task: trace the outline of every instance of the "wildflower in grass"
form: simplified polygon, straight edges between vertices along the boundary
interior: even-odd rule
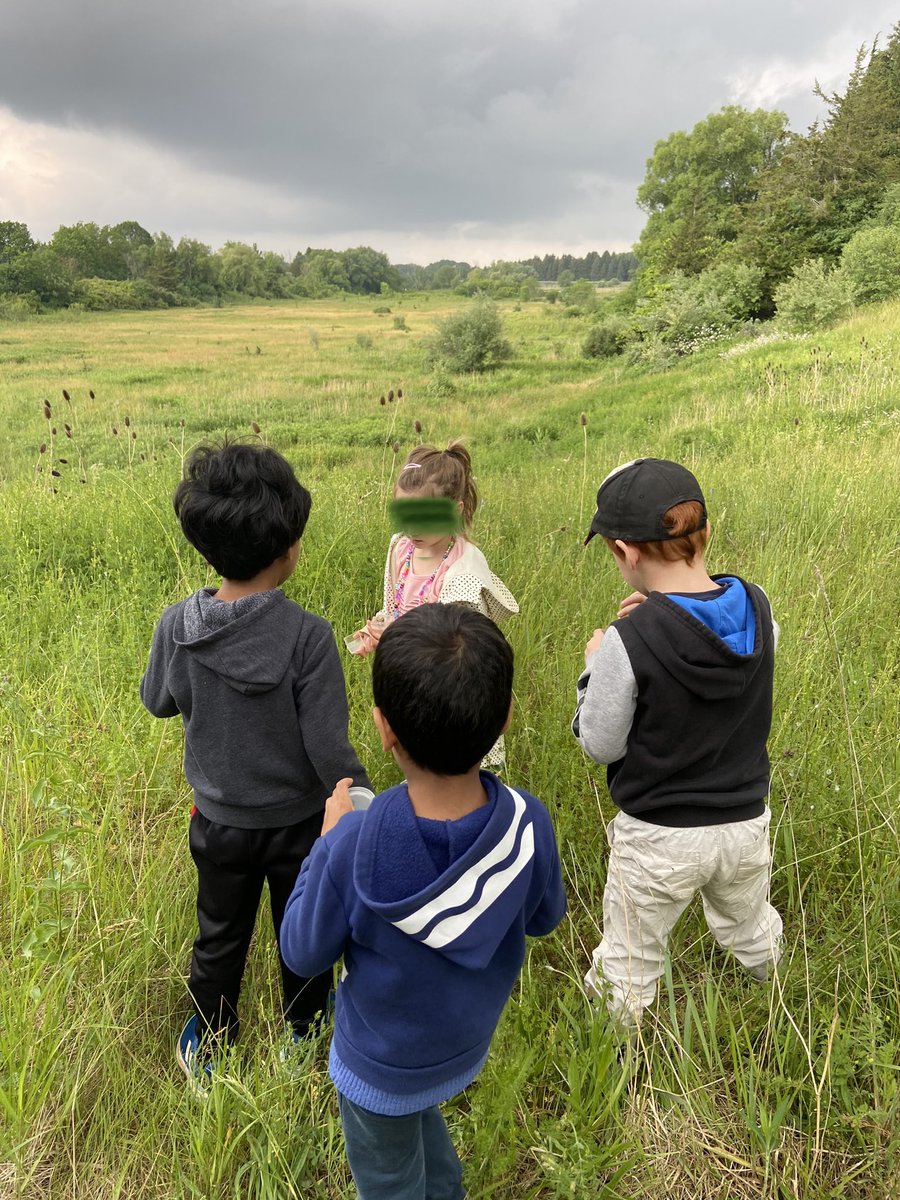
[[[403,396],[402,389],[397,388],[397,398],[398,400],[402,399],[402,394]]]
[[[399,453],[401,449],[400,441],[395,441],[392,446],[392,450],[395,455]]]
[[[42,455],[46,453],[46,443],[41,443],[39,449],[39,454]]]
[[[130,417],[126,415],[124,419],[124,425],[127,429],[130,425]]]
[[[580,423],[583,427],[587,426],[588,422],[586,413],[581,412]]]
[[[51,427],[51,435],[56,436],[57,434],[57,428],[55,427]]]
[[[131,430],[131,436],[132,440],[136,440],[137,439],[137,435],[135,430]]]
[[[422,432],[422,426],[421,422],[417,419],[414,423],[414,428],[417,435],[420,435]]]
[[[251,425],[250,426],[253,433],[258,435],[261,431],[259,424],[255,421],[251,421]]]
[[[386,400],[384,395],[382,395],[379,400],[379,404],[382,406],[386,406]]]
[[[66,389],[62,389],[62,394],[64,398],[67,403],[71,403],[70,399],[70,395]]]
[[[44,401],[43,406],[43,412],[44,418],[49,421],[52,417],[52,411],[50,403],[48,401]]]
[[[394,392],[392,388],[388,393],[388,403],[393,402],[394,398]]]

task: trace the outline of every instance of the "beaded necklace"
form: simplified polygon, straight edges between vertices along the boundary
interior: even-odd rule
[[[409,547],[399,568],[397,585],[395,590],[392,616],[395,621],[399,618],[405,583],[411,572],[412,562],[416,546],[410,541]],[[412,606],[416,607],[422,604],[438,573],[446,561],[455,544],[455,537],[451,537],[449,544],[438,565],[419,590],[412,602]]]

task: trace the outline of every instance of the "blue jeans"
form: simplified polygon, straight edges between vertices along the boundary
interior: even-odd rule
[[[338,1093],[340,1114],[348,1159],[360,1200],[464,1200],[465,1194],[462,1185],[462,1169],[440,1109],[436,1106],[402,1117],[385,1116],[368,1111]]]

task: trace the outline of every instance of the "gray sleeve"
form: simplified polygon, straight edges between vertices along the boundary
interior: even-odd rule
[[[140,683],[140,695],[142,703],[152,715],[163,718],[177,715],[179,711],[176,703],[169,690],[168,683],[168,667],[174,648],[171,613],[173,609],[168,609],[161,618],[154,633],[148,664]]]
[[[330,793],[340,778],[352,777],[354,784],[371,787],[367,775],[349,739],[348,730],[349,716],[344,676],[332,628],[323,620],[311,635],[304,648],[303,659],[294,691],[301,734],[306,753],[320,780]]]
[[[599,649],[591,656],[577,684],[577,705],[572,724],[573,732],[586,754],[598,763],[613,763],[624,757],[636,706],[637,684],[626,649],[617,631],[611,627],[607,631]]]

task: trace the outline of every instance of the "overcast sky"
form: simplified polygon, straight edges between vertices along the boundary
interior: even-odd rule
[[[823,112],[811,86],[843,87],[859,46],[887,36],[900,12],[876,0],[580,0],[214,0],[0,0],[0,219],[25,220],[34,236],[45,240],[62,223],[135,219],[151,231],[198,238],[215,246],[235,238],[289,255],[308,246],[374,245],[396,262],[448,257],[481,263],[535,253],[629,248],[644,223],[633,199],[656,141],[729,103],[782,109],[800,132]]]

